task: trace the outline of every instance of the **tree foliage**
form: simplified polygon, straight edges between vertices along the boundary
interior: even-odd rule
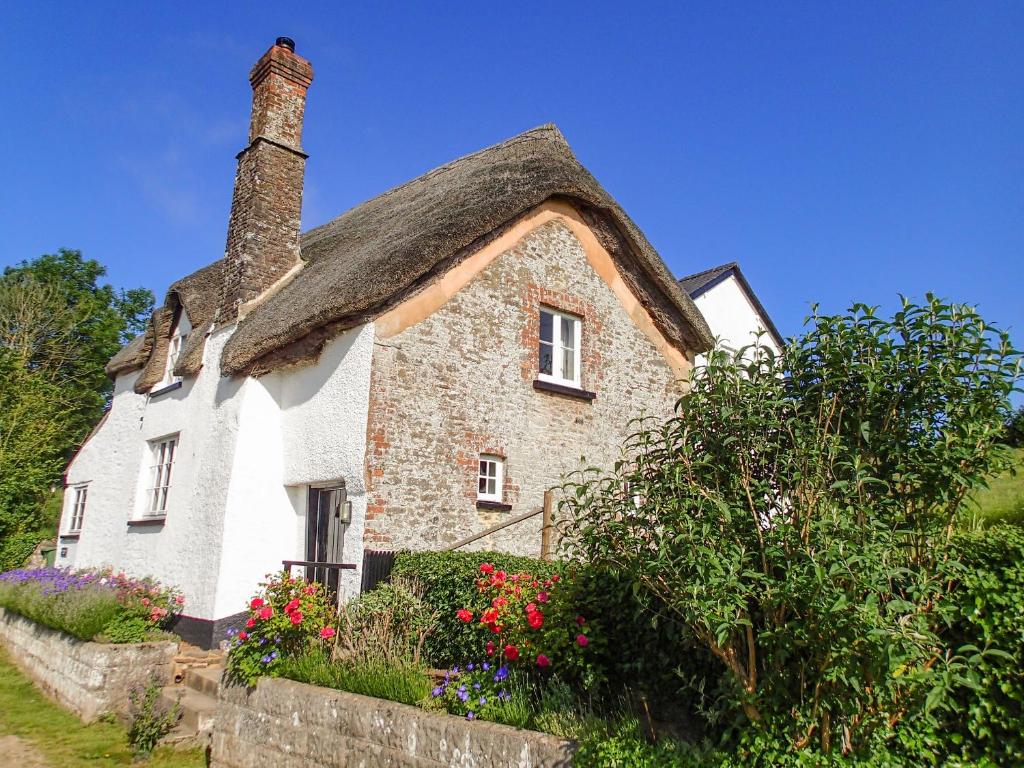
[[[766,349],[742,350],[735,358],[718,352],[694,377],[673,418],[662,424],[644,422],[628,442],[624,458],[611,474],[589,473],[568,485],[560,516],[567,521],[564,542],[572,556],[622,572],[718,662],[723,683],[706,704],[713,717],[730,718],[747,737],[768,729],[786,734],[791,749],[862,754],[888,739],[909,713],[936,712],[948,702],[948,690],[971,682],[967,668],[984,652],[946,647],[937,632],[957,563],[948,546],[954,515],[968,492],[1007,464],[1007,449],[998,443],[1021,363],[1006,334],[988,326],[971,307],[943,303],[932,296],[921,306],[906,301],[892,319],[881,319],[873,308],[857,304],[845,315],[813,314],[807,331],[776,357]]]
[[[80,252],[64,249],[6,269],[0,279],[0,570],[19,564],[35,545],[49,523],[41,513],[47,492],[58,481],[64,464],[102,414],[113,386],[103,369],[108,359],[129,339],[143,329],[153,306],[153,296],[146,288],[120,291],[99,282],[106,270],[98,261],[83,258]]]

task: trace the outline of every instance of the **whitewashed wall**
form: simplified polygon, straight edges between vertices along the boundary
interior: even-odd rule
[[[757,334],[767,328],[767,324],[750,301],[739,283],[734,276],[730,276],[693,300],[706,319],[711,330],[721,343],[735,350],[757,341]],[[776,352],[780,351],[778,346],[768,333],[760,337],[760,343]],[[696,365],[702,365],[705,361],[704,356],[698,356]]]
[[[345,561],[361,563],[365,494],[363,465],[373,337],[373,325],[351,330],[328,344],[318,364],[253,379],[222,378],[219,374],[219,356],[234,327],[218,330],[206,342],[203,368],[197,377],[185,379],[181,388],[151,400],[132,391],[137,372],[118,377],[110,414],[67,469],[67,485],[89,483],[88,502],[80,540],[62,542],[69,554],[58,563],[80,567],[112,566],[135,575],[151,575],[184,590],[187,616],[216,620],[239,612],[265,574],[279,569],[283,559],[303,559],[306,486],[345,479],[353,506],[353,523],[346,538]],[[127,526],[128,521],[144,511],[151,462],[148,441],[178,432],[180,436],[164,526]],[[61,532],[67,532],[74,493],[66,493]],[[357,588],[358,573],[346,574],[346,590]]]

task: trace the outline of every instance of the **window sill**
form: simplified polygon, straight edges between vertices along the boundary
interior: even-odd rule
[[[596,397],[596,393],[575,387],[555,383],[539,379],[533,381],[533,387],[535,390],[544,391],[586,401],[593,401]]]
[[[481,500],[476,500],[476,507],[479,510],[494,511],[511,511],[513,505],[500,502]]]
[[[182,381],[177,381],[173,383],[149,393],[149,399],[151,400],[162,395],[181,388],[183,383]]]
[[[63,534],[59,536],[60,540],[78,540],[81,534],[80,531],[76,531]]]
[[[162,516],[160,517],[156,517],[133,519],[126,522],[129,527],[163,526],[167,516]]]

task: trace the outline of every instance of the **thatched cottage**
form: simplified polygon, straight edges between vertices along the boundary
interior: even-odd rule
[[[59,564],[81,566],[109,565],[180,586],[188,601],[179,632],[204,645],[216,642],[263,576],[287,560],[355,563],[341,578],[342,593],[359,591],[364,549],[439,548],[540,507],[544,492],[581,461],[605,467],[616,459],[632,417],[670,413],[696,357],[714,344],[707,321],[633,221],[578,161],[557,127],[545,125],[424,174],[302,235],[299,227],[305,156],[301,144],[305,99],[314,71],[282,37],[249,73],[254,96],[248,145],[239,155],[224,257],[173,284],[144,334],[129,343],[107,365],[116,385],[110,409],[68,467]],[[540,516],[480,538],[476,545],[536,555],[540,545]],[[743,319],[751,329],[765,318]]]

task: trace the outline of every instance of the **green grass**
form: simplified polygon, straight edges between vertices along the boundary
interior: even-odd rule
[[[200,768],[206,764],[201,750],[177,752],[165,748],[157,751],[149,761],[133,762],[132,752],[127,743],[125,729],[118,724],[106,723],[83,724],[78,718],[45,698],[25,676],[10,663],[6,654],[0,648],[0,735],[13,735],[33,746],[50,765],[62,768],[112,768],[120,766],[135,766],[139,768]]]
[[[1024,524],[1024,449],[1017,449],[1017,473],[1008,472],[990,479],[989,488],[978,491],[974,496],[975,505],[970,505],[965,516],[969,527],[985,528],[998,523],[1009,523]]]
[[[425,669],[413,664],[381,659],[361,659],[350,662],[331,661],[320,650],[312,650],[298,657],[283,659],[280,671],[281,676],[297,681],[412,705],[416,705],[428,698],[433,684]]]

